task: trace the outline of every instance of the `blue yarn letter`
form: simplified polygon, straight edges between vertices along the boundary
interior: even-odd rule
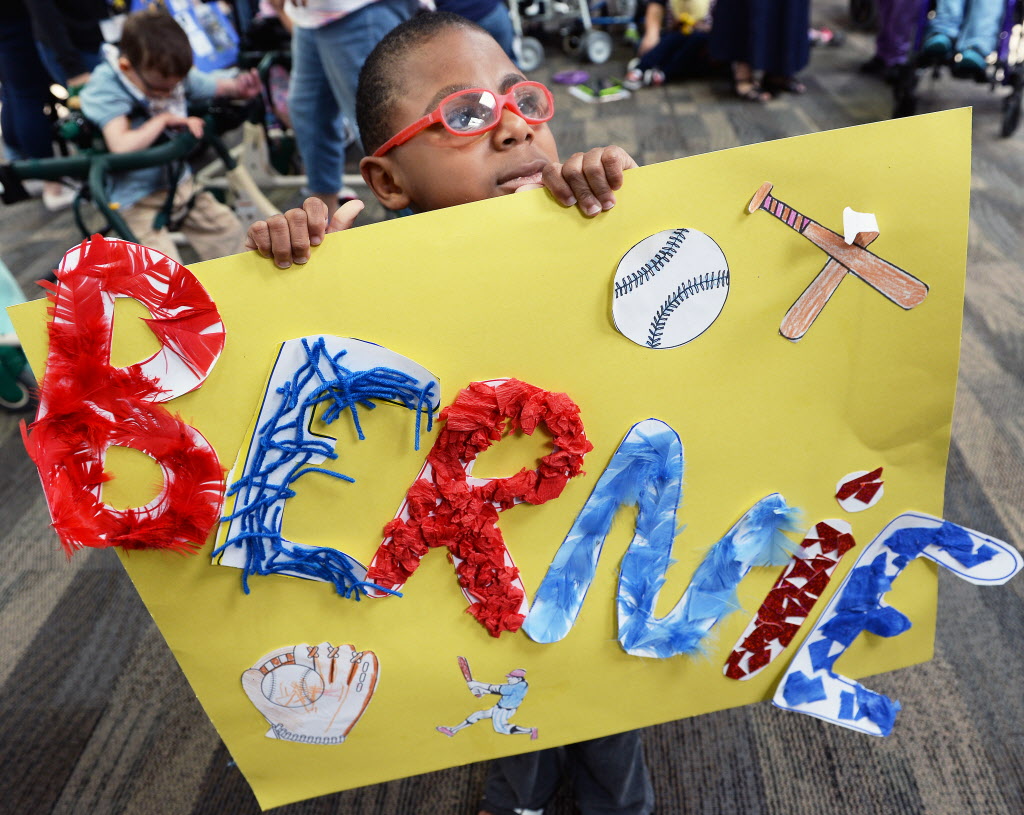
[[[243,589],[247,594],[249,575],[284,574],[332,583],[339,595],[356,599],[378,586],[365,581],[367,569],[354,558],[335,548],[309,546],[283,538],[283,518],[287,500],[296,494],[292,486],[303,475],[314,471],[350,482],[355,480],[318,466],[328,459],[336,459],[334,439],[313,433],[311,427],[316,407],[326,405],[320,417],[327,425],[349,414],[360,439],[364,439],[357,408],[374,409],[373,399],[399,405],[415,412],[415,445],[418,450],[422,414],[427,416],[429,430],[440,400],[437,378],[413,361],[376,344],[349,338],[313,336],[283,342],[270,376],[248,448],[241,452],[228,482],[234,479],[227,493],[235,498],[230,514],[223,518],[214,557],[243,570]]]

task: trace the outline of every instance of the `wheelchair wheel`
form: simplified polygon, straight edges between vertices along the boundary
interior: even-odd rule
[[[611,36],[604,31],[592,30],[584,35],[581,44],[581,48],[589,61],[595,64],[603,64],[610,58],[613,50],[613,44]]]
[[[537,69],[543,64],[545,56],[542,43],[537,39],[533,37],[523,37],[518,43],[518,47],[516,50],[518,65],[521,70],[528,73]]]
[[[876,0],[850,0],[849,5],[849,12],[852,23],[858,28],[865,29],[873,27],[877,22],[878,12]]]

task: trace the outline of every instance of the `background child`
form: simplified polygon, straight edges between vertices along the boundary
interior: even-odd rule
[[[159,10],[149,10],[128,16],[123,29],[120,57],[97,66],[80,97],[83,114],[101,127],[108,149],[118,153],[148,149],[170,129],[187,127],[198,139],[203,135],[203,120],[187,115],[187,103],[205,101],[216,95],[245,98],[259,94],[259,81],[254,72],[219,81],[192,68],[192,51],[186,34],[168,13]],[[173,172],[181,170],[171,207],[170,222],[177,222],[202,260],[242,251],[245,229],[231,210],[204,191],[196,191],[187,169],[162,166],[113,174],[108,194],[141,244],[153,247],[173,258],[181,260],[166,227],[155,225],[154,220],[165,208],[170,190],[175,188]]]
[[[661,85],[666,81],[706,76],[714,72],[708,50],[708,42],[711,23],[709,12],[710,0],[648,0],[643,11],[643,34],[638,47],[638,57],[629,63],[623,85],[632,91],[644,86]]]
[[[361,162],[362,176],[381,203],[390,210],[427,211],[543,186],[564,206],[577,206],[589,217],[612,208],[625,171],[637,164],[619,147],[596,148],[560,164],[554,139],[546,124],[553,114],[553,101],[545,88],[526,79],[485,30],[457,16],[441,12],[421,15],[397,27],[381,41],[362,68],[357,96],[357,121],[367,156]],[[654,795],[637,730],[573,745],[504,758],[492,763],[480,815],[509,815],[526,812],[540,813],[554,794],[565,771],[572,775],[577,803],[583,815],[650,815]],[[312,197],[300,208],[255,224],[248,230],[247,245],[284,266],[309,260],[310,244],[321,243],[324,233],[349,227],[362,207],[359,201],[342,206],[328,225],[326,204]]]

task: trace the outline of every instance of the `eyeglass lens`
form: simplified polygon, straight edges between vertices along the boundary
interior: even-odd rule
[[[500,115],[497,98],[490,91],[473,90],[458,95],[448,101],[442,109],[442,115],[447,126],[454,132],[465,134],[472,133],[492,125]],[[519,114],[529,121],[543,120],[549,114],[549,105],[545,95],[540,88],[525,84],[520,84],[512,89],[513,103]]]

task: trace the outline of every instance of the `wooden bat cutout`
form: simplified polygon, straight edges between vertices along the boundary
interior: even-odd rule
[[[863,243],[859,240],[852,245],[847,244],[842,236],[807,217],[770,195],[773,184],[765,183],[757,190],[748,206],[748,212],[752,213],[761,209],[781,220],[827,253],[831,260],[786,316],[787,320],[799,305],[802,317],[794,316],[795,325],[794,334],[805,321],[807,328],[848,270],[902,308],[909,310],[923,302],[928,292],[928,285],[902,269],[872,253],[865,248],[869,241]],[[797,340],[802,333],[795,337],[783,330],[783,335]],[[820,301],[820,305],[815,312],[813,305]],[[809,302],[800,303],[806,295]],[[806,312],[811,314],[808,321]]]
[[[839,285],[849,272],[847,268],[831,257],[821,271],[791,307],[781,323],[780,332],[786,338],[795,341],[801,339],[817,317]],[[856,234],[854,243],[865,248],[878,236],[879,232],[864,232]]]

